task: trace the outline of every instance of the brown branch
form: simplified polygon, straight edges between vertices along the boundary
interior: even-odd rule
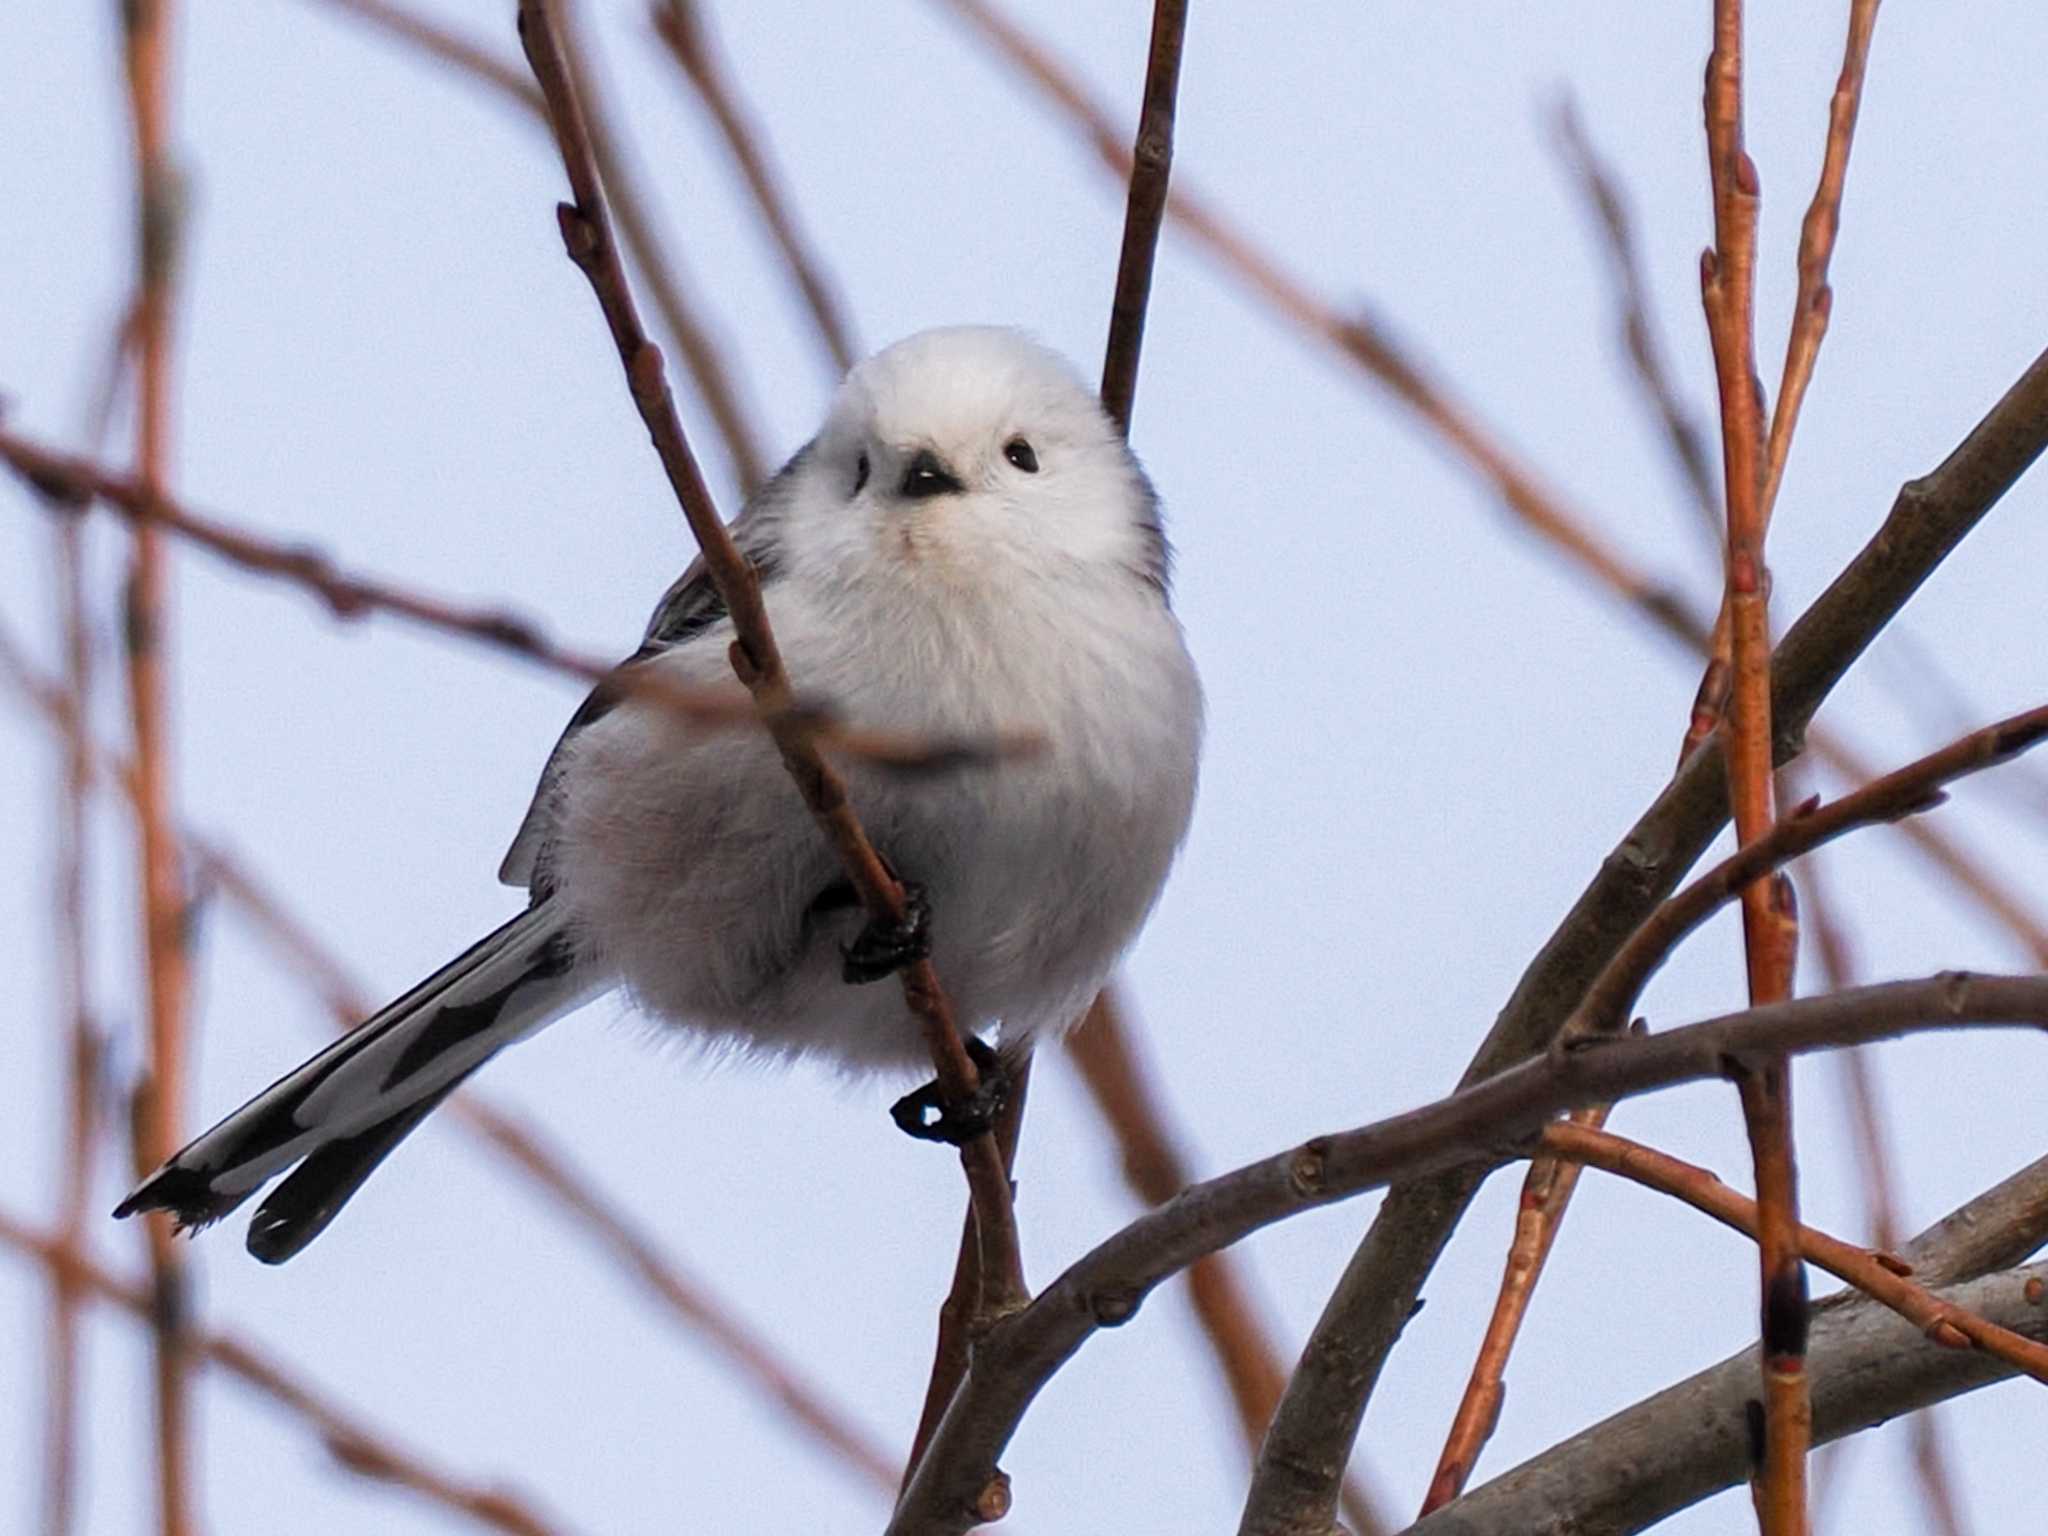
[[[1614,173],[1600,158],[1588,138],[1573,99],[1568,94],[1559,100],[1552,119],[1554,141],[1585,202],[1608,256],[1624,347],[1643,397],[1656,420],[1703,527],[1718,553],[1722,542],[1722,515],[1720,495],[1703,430],[1683,400],[1666,364],[1651,315],[1649,288],[1628,203]]]
[[[1102,402],[1123,435],[1128,437],[1156,255],[1169,189],[1177,92],[1187,17],[1187,0],[1155,0],[1145,81],[1136,139],[1129,157],[1128,192],[1121,251],[1111,309],[1101,388]]]
[[[55,837],[54,924],[59,961],[59,1008],[66,1065],[60,1165],[63,1169],[54,1241],[67,1257],[83,1252],[99,1123],[101,1043],[92,1008],[86,890],[88,815],[94,765],[88,725],[93,685],[92,637],[87,618],[80,529],[68,519],[56,531],[56,579],[62,630],[63,681],[50,692],[58,708],[52,720],[64,754],[53,824]],[[77,1431],[82,1393],[79,1353],[80,1287],[67,1265],[52,1269],[48,1339],[43,1528],[47,1536],[68,1536],[77,1523]]]
[[[934,740],[836,722],[829,704],[785,697],[773,703],[751,698],[737,688],[687,685],[646,669],[625,668],[553,642],[536,623],[501,607],[468,605],[346,571],[316,548],[273,543],[205,515],[85,459],[65,455],[0,429],[0,457],[59,507],[100,500],[140,527],[163,527],[244,570],[288,581],[320,597],[337,619],[356,619],[374,610],[513,654],[593,685],[631,691],[703,728],[743,728],[757,723],[805,732],[824,750],[915,773],[963,768],[1036,751],[1040,743],[1028,732],[999,733],[991,739]]]
[[[135,1099],[133,1153],[138,1170],[157,1166],[177,1148],[186,1092],[188,979],[184,939],[184,897],[172,812],[167,634],[169,618],[165,551],[155,528],[137,527],[126,584],[123,635],[138,778],[137,814],[147,983],[148,1059]],[[170,8],[166,0],[136,0],[122,9],[125,70],[134,137],[137,244],[134,339],[137,379],[137,484],[159,495],[169,475],[172,293],[181,221],[180,195],[168,148]],[[155,1214],[145,1226],[154,1291],[157,1487],[161,1536],[188,1536],[196,1529],[187,1294],[168,1214]]]
[[[1566,505],[1515,457],[1501,438],[1406,351],[1383,322],[1362,314],[1346,314],[1319,296],[1186,185],[1184,177],[1169,195],[1166,214],[1263,303],[1291,325],[1323,343],[1394,396],[1488,484],[1510,516],[1566,555],[1571,563],[1665,636],[1706,659],[1715,655],[1715,630],[1670,585],[1654,580],[1594,532],[1589,521]],[[1129,177],[1129,147],[1110,113],[1088,95],[1078,77],[985,0],[939,0],[1060,109],[1119,182]],[[1931,855],[1973,871],[1968,891],[1980,899],[1997,885],[1934,830],[1915,824],[1908,835],[1925,840]],[[1686,756],[1722,717],[1717,701],[1689,741]],[[2013,903],[1992,910],[2007,925],[2027,920]],[[1817,728],[1811,735],[1814,749],[1833,754],[1838,745]]]
[[[1686,1082],[1722,1079],[1732,1060],[1763,1051],[1805,1054],[1928,1030],[2023,1024],[2048,1029],[2048,977],[1948,974],[1755,1008],[1650,1036],[1560,1046],[1430,1105],[1357,1129],[1319,1138],[1188,1189],[1097,1246],[1044,1289],[1028,1307],[996,1322],[979,1343],[972,1367],[888,1527],[890,1535],[963,1532],[977,1523],[976,1499],[995,1474],[995,1461],[1038,1391],[1097,1329],[1128,1322],[1153,1287],[1198,1259],[1279,1220],[1426,1172],[1476,1163],[1487,1168],[1530,1152],[1543,1125],[1561,1113]]]
[[[1335,1490],[1319,1469],[1341,1463],[1357,1433],[1374,1386],[1437,1258],[1482,1181],[1486,1170],[1467,1167],[1400,1183],[1391,1189],[1312,1333],[1261,1455],[1240,1529],[1248,1536],[1298,1536],[1325,1531],[1333,1515]],[[1797,755],[1811,716],[1856,658],[2048,445],[2048,353],[2041,355],[1933,473],[1905,485],[1875,536],[1789,631],[1772,662],[1773,710],[1780,759]],[[1553,1040],[1601,969],[1708,846],[1727,818],[1721,753],[1712,747],[1693,755],[1612,852],[1520,979],[1463,1077],[1468,1085],[1497,1073]]]
[[[1469,1482],[1478,1458],[1496,1428],[1506,1394],[1504,1373],[1578,1179],[1578,1164],[1546,1152],[1531,1159],[1518,1202],[1515,1226],[1500,1286],[1476,1358],[1418,1514],[1419,1519],[1457,1498]],[[1610,1106],[1597,1105],[1573,1112],[1573,1121],[1596,1131],[1605,1122]]]
[[[835,284],[799,229],[792,204],[768,163],[764,133],[747,112],[706,29],[696,0],[651,0],[650,15],[654,29],[718,128],[797,290],[830,363],[834,379],[850,370],[860,354]]]
[[[1815,194],[1803,221],[1797,259],[1798,280],[1791,329],[1765,453],[1760,505],[1766,525],[1774,508],[1799,415],[1831,314],[1832,295],[1828,271],[1838,230],[1848,164],[1879,0],[1852,0],[1843,63],[1831,100],[1822,168]]]
[[[2048,705],[1978,730],[1827,805],[1811,801],[1657,908],[1596,978],[1558,1036],[1565,1042],[1621,1030],[1647,983],[1682,940],[1754,882],[1793,859],[1859,827],[1893,821],[1933,808],[1945,798],[1941,786],[2005,761],[2048,738]],[[1495,1308],[1421,1512],[1424,1516],[1462,1493],[1499,1414],[1506,1363],[1576,1181],[1571,1168],[1548,1156],[1538,1156],[1525,1177],[1516,1228]],[[1581,1123],[1595,1132],[1605,1123],[1605,1105],[1584,1114]],[[1831,978],[1831,991],[1847,984]]]
[[[524,1497],[503,1488],[472,1483],[439,1469],[357,1418],[354,1413],[248,1342],[221,1331],[192,1330],[186,1342],[194,1357],[219,1367],[301,1421],[317,1435],[337,1462],[355,1474],[402,1489],[487,1527],[516,1536],[546,1536],[557,1528],[538,1514]],[[120,1280],[53,1236],[46,1236],[0,1211],[0,1242],[35,1259],[51,1270],[65,1270],[73,1285],[125,1310],[149,1326],[156,1304],[153,1287]]]
[[[547,0],[520,0],[520,36],[549,108],[575,202],[557,206],[567,252],[591,284],[613,337],[634,399],[704,558],[707,573],[725,603],[737,636],[731,655],[736,673],[767,710],[769,730],[805,802],[843,863],[868,913],[879,921],[901,924],[906,895],[871,843],[851,807],[842,777],[820,755],[807,728],[786,713],[792,691],[762,602],[758,577],[719,520],[678,418],[664,376],[661,354],[642,329],[611,232],[600,176],[571,75],[561,52]],[[960,1147],[982,1250],[982,1311],[990,1317],[1015,1309],[1027,1297],[1008,1176],[993,1136],[985,1132]],[[966,1051],[952,1009],[929,960],[920,960],[901,973],[906,1002],[923,1029],[945,1103],[966,1103],[978,1089],[978,1075]]]
[[[698,395],[710,416],[736,480],[746,494],[764,481],[766,463],[757,432],[741,401],[730,362],[708,327],[690,307],[678,274],[679,263],[662,245],[643,191],[624,173],[623,154],[601,121],[593,121],[593,132],[626,246],[654,295],[655,306],[673,344],[682,355]],[[513,62],[387,0],[323,0],[501,92],[544,128],[548,123],[545,99]],[[579,64],[578,75],[588,96],[587,74]]]
[[[550,1197],[683,1325],[710,1341],[746,1378],[785,1409],[796,1422],[883,1491],[893,1496],[898,1476],[885,1454],[839,1410],[805,1382],[799,1369],[738,1319],[732,1308],[669,1260],[650,1237],[531,1127],[472,1089],[454,1096],[452,1114]],[[338,1030],[347,1031],[371,1013],[365,991],[277,894],[263,885],[237,851],[188,829],[181,836],[195,859],[201,883],[227,896],[301,980],[318,994]],[[65,723],[65,694],[30,664],[5,628],[0,626],[0,677],[59,730]],[[112,776],[131,797],[137,787],[132,765],[98,750],[88,736],[83,743],[90,774]]]
[[[1897,1249],[1903,1231],[1895,1171],[1896,1159],[1868,1050],[1849,1050],[1833,1056],[1843,1080],[1855,1153],[1851,1165],[1860,1172],[1866,1207],[1866,1227],[1876,1248],[1889,1252]],[[1937,1412],[1932,1407],[1914,1416],[1910,1425],[1914,1470],[1936,1536],[1962,1536],[1963,1521]],[[1825,990],[1836,991],[1858,984],[1848,935],[1820,877],[1826,861],[1814,859],[1804,869],[1810,928]],[[1815,1528],[1821,1527],[1821,1497],[1816,1486],[1813,1504]]]
[[[1853,1245],[1803,1225],[1795,1231],[1796,1246],[1805,1258],[1912,1322],[1930,1341],[1947,1348],[1975,1348],[2048,1385],[2048,1347],[1946,1302],[1910,1278],[1910,1266],[1893,1256]],[[1764,1220],[1760,1205],[1735,1192],[1708,1170],[1608,1132],[1556,1122],[1542,1132],[1542,1146],[1556,1155],[1608,1171],[1676,1198],[1753,1239],[1759,1239]]]
[[[1164,1204],[1192,1182],[1189,1164],[1167,1124],[1158,1089],[1140,1061],[1138,1050],[1123,1022],[1125,1007],[1114,985],[1099,995],[1084,1021],[1063,1043],[1118,1146],[1125,1182],[1145,1206]],[[1258,1314],[1244,1278],[1230,1256],[1219,1252],[1197,1260],[1186,1272],[1191,1303],[1224,1378],[1248,1449],[1255,1455],[1284,1388],[1285,1376],[1279,1353]],[[1355,1536],[1373,1536],[1392,1529],[1373,1498],[1355,1477],[1346,1476],[1340,1495],[1345,1518]]]

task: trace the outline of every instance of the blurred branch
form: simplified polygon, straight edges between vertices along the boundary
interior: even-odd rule
[[[1379,1375],[1440,1253],[1486,1173],[1465,1167],[1392,1187],[1315,1328],[1268,1436],[1240,1530],[1244,1536],[1292,1536],[1329,1525],[1335,1490],[1318,1469],[1344,1463]],[[1779,760],[1798,755],[1807,723],[1843,674],[1928,577],[2048,446],[2048,353],[2042,354],[1934,472],[1905,485],[1877,533],[1785,636],[1772,662],[1773,714]],[[1722,756],[1713,741],[1691,757],[1624,837],[1523,974],[1461,1080],[1468,1085],[1491,1076],[1547,1045],[1580,1003],[1587,987],[1726,824],[1727,804]]]
[[[743,493],[750,494],[765,478],[765,458],[756,429],[742,405],[730,362],[685,297],[675,257],[662,246],[642,192],[624,172],[623,153],[604,123],[593,124],[621,231],[634,262],[648,283],[669,338],[681,353]],[[499,91],[543,128],[548,122],[544,97],[512,61],[388,0],[320,0],[324,4],[354,16]],[[587,83],[587,73],[579,63],[578,76]]]
[[[974,1363],[887,1529],[891,1535],[964,1532],[977,1522],[977,1494],[998,1476],[995,1461],[1039,1390],[1097,1329],[1127,1323],[1153,1287],[1198,1259],[1275,1222],[1424,1172],[1475,1163],[1487,1168],[1532,1151],[1543,1125],[1556,1115],[1593,1103],[1614,1102],[1682,1082],[1722,1079],[1732,1058],[1767,1050],[1798,1054],[1931,1030],[2022,1024],[2048,1029],[2048,977],[1947,974],[1759,1007],[1650,1036],[1563,1045],[1435,1103],[1355,1130],[1324,1136],[1190,1188],[1110,1237],[1069,1268],[1023,1310],[996,1321],[978,1344]]]
[[[751,120],[705,28],[697,0],[650,0],[650,16],[654,29],[718,128],[746,184],[769,235],[779,249],[831,366],[834,381],[852,368],[860,353],[835,285],[801,233],[790,201],[769,165],[763,130]]]
[[[93,1015],[86,893],[88,806],[92,788],[92,750],[88,727],[93,686],[93,645],[86,607],[81,530],[74,520],[59,523],[56,536],[56,584],[62,634],[63,675],[61,687],[52,687],[53,721],[63,761],[52,824],[55,839],[53,897],[65,1092],[59,1159],[62,1170],[55,1241],[67,1259],[82,1252],[92,1184],[93,1155],[99,1141],[101,1038]],[[78,1426],[82,1394],[79,1349],[80,1288],[68,1264],[52,1268],[48,1342],[43,1523],[44,1536],[68,1536],[77,1524]]]
[[[1084,1021],[1064,1042],[1068,1053],[1117,1144],[1125,1180],[1132,1193],[1146,1206],[1164,1204],[1193,1181],[1189,1165],[1168,1127],[1159,1092],[1142,1065],[1137,1048],[1124,1024],[1125,1006],[1114,985],[1100,994]],[[1218,1252],[1194,1261],[1187,1273],[1190,1300],[1229,1390],[1248,1450],[1255,1456],[1286,1382],[1279,1353],[1259,1317],[1240,1270],[1228,1254]],[[1340,1492],[1345,1519],[1355,1536],[1374,1536],[1392,1529],[1363,1485],[1347,1476]]]
[[[224,1332],[192,1331],[186,1340],[193,1354],[228,1372],[307,1425],[343,1467],[366,1478],[401,1488],[492,1529],[518,1536],[546,1536],[556,1528],[537,1514],[523,1497],[504,1490],[470,1483],[441,1470],[363,1423],[347,1408],[323,1394],[252,1345]],[[42,1235],[0,1211],[0,1242],[37,1260],[52,1270],[65,1269],[75,1285],[127,1311],[148,1325],[152,1322],[156,1302],[150,1288],[118,1279],[83,1256],[69,1251],[59,1239]]]
[[[772,731],[800,731],[831,752],[913,772],[962,768],[1036,750],[1036,738],[1025,732],[1000,734],[993,739],[930,740],[836,723],[829,705],[784,696],[773,700],[750,699],[737,688],[686,685],[649,669],[625,667],[556,644],[533,622],[502,608],[470,606],[345,571],[317,548],[273,543],[191,510],[168,497],[84,459],[63,455],[0,428],[0,458],[61,509],[99,500],[139,526],[165,527],[243,570],[285,580],[319,596],[337,619],[353,619],[374,611],[398,616],[426,628],[476,641],[598,686],[637,694],[704,728],[740,728],[759,723]]]
[[[132,1152],[138,1171],[157,1166],[179,1146],[187,1075],[189,979],[184,939],[185,901],[173,821],[167,635],[169,626],[167,561],[157,529],[137,525],[126,583],[123,633],[137,773],[136,819],[138,824],[148,1027],[147,1067],[134,1092]],[[169,0],[131,0],[121,8],[125,70],[134,139],[136,262],[133,341],[137,381],[136,483],[150,496],[161,495],[170,471],[172,289],[182,234],[183,201],[169,152]],[[162,1536],[190,1536],[195,1530],[188,1296],[168,1214],[154,1214],[145,1225],[153,1288],[159,1517]]]
[[[1647,1528],[1703,1498],[1743,1481],[1749,1470],[1748,1404],[1754,1400],[1759,1354],[1753,1347],[1593,1426],[1418,1523],[1406,1536],[1519,1536],[1562,1518],[1586,1536],[1622,1536]],[[1834,1440],[1924,1406],[2008,1378],[2011,1370],[1979,1352],[1928,1348],[1910,1325],[1869,1299],[1849,1291],[1814,1304],[1809,1345],[1816,1438]],[[1919,1285],[1946,1293],[1942,1299],[2035,1340],[2048,1339],[2048,1265],[2011,1269],[2048,1240],[2048,1158],[2040,1159],[1967,1203],[1908,1244],[1901,1254]]]
[[[1574,101],[1568,94],[1559,99],[1552,117],[1553,137],[1564,164],[1584,198],[1607,253],[1624,347],[1646,402],[1654,414],[1703,527],[1718,555],[1721,543],[1722,505],[1703,431],[1684,402],[1666,364],[1651,315],[1648,283],[1627,201],[1612,170],[1602,162],[1587,136]]]
[[[828,1403],[724,1302],[687,1275],[588,1178],[580,1174],[533,1129],[474,1090],[464,1090],[450,1104],[456,1117],[549,1196],[683,1325],[706,1338],[761,1391],[779,1403],[799,1425],[892,1497],[898,1477],[887,1457],[845,1415]],[[349,1030],[372,1012],[365,993],[338,959],[230,847],[186,829],[183,837],[197,864],[201,883],[227,896],[321,1001],[339,1031]],[[4,628],[0,628],[0,678],[58,729],[64,724],[64,692],[36,671]],[[131,797],[136,785],[132,765],[96,751],[89,737],[83,741],[89,772],[112,776]]]
[[[611,233],[600,172],[546,0],[520,0],[519,34],[548,105],[575,202],[557,205],[566,250],[592,286],[612,335],[632,393],[703,556],[706,572],[727,607],[737,635],[731,654],[736,673],[767,710],[768,727],[786,766],[873,920],[900,928],[906,913],[906,892],[878,855],[853,811],[841,776],[823,759],[807,729],[786,714],[792,690],[761,597],[757,575],[717,516],[666,386],[661,355],[642,329]],[[1027,1295],[1008,1173],[993,1135],[985,1131],[959,1147],[976,1217],[982,1280],[979,1315],[995,1318],[1019,1306]],[[901,972],[905,1001],[924,1032],[945,1104],[970,1102],[980,1084],[950,1004],[929,959],[920,959]]]

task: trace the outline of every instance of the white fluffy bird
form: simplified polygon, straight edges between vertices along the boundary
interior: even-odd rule
[[[746,506],[731,531],[761,573],[766,606],[792,678],[859,724],[943,738],[1023,729],[1044,740],[1040,753],[942,777],[849,766],[851,796],[873,840],[930,912],[928,934],[875,934],[763,734],[693,732],[661,709],[600,687],[570,720],[499,875],[531,893],[528,909],[185,1147],[126,1198],[115,1214],[168,1208],[186,1228],[216,1220],[296,1163],[250,1224],[249,1251],[279,1263],[310,1243],[398,1141],[494,1053],[600,993],[622,985],[641,1008],[676,1027],[767,1054],[823,1056],[852,1068],[911,1069],[923,1039],[896,986],[867,986],[925,944],[966,1028],[1000,1027],[1006,1051],[1075,1020],[1151,909],[1192,814],[1202,714],[1200,687],[1168,600],[1167,550],[1151,485],[1093,394],[1057,356],[1009,329],[970,327],[921,332],[854,368],[819,432]],[[663,597],[631,666],[694,684],[728,679],[732,626],[699,561]]]

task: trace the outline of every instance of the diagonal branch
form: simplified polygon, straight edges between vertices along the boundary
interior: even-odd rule
[[[1323,1137],[1195,1186],[1107,1239],[1046,1287],[1028,1307],[995,1323],[980,1344],[973,1367],[888,1527],[889,1536],[962,1533],[978,1522],[977,1498],[997,1474],[994,1463],[1038,1392],[1096,1330],[1129,1322],[1153,1287],[1197,1260],[1277,1221],[1426,1172],[1470,1166],[1486,1169],[1531,1152],[1542,1127],[1557,1114],[1682,1083],[1723,1079],[1731,1059],[1768,1050],[1800,1055],[1928,1030],[2024,1024],[2048,1030],[2048,977],[1947,974],[1759,1007],[1650,1036],[1559,1046],[1435,1103],[1358,1129]]]
[[[649,0],[653,28],[718,127],[802,299],[836,379],[852,368],[860,353],[836,286],[799,229],[792,205],[768,163],[763,132],[749,117],[713,43],[706,35],[697,0]]]
[[[767,712],[770,732],[801,795],[840,859],[870,916],[900,926],[906,912],[906,895],[867,837],[848,799],[843,778],[821,757],[809,726],[787,713],[793,693],[763,605],[758,577],[717,516],[666,385],[661,353],[643,331],[616,247],[596,163],[570,72],[560,48],[547,0],[520,0],[519,33],[550,110],[575,202],[557,206],[567,251],[592,286],[613,337],[632,395],[738,636],[732,654],[735,671]],[[983,1255],[982,1311],[993,1316],[1020,1305],[1026,1294],[1008,1177],[993,1136],[985,1132],[961,1146],[960,1153],[972,1196]],[[920,960],[903,972],[905,1001],[923,1028],[945,1102],[955,1104],[971,1100],[979,1082],[950,1005],[929,960]]]
[[[57,452],[0,428],[0,457],[60,508],[100,500],[139,527],[162,527],[247,571],[287,581],[319,596],[337,619],[354,619],[374,610],[510,653],[597,686],[636,692],[703,728],[738,728],[776,721],[807,730],[821,748],[913,772],[970,766],[1035,750],[1035,739],[1024,733],[999,734],[992,740],[931,740],[837,723],[828,704],[787,698],[775,703],[749,699],[737,689],[689,686],[639,669],[625,670],[588,652],[565,648],[550,639],[536,623],[500,607],[468,605],[346,571],[317,549],[275,543],[201,514],[140,483],[85,460]]]
[[[538,1514],[524,1497],[500,1487],[472,1483],[439,1468],[365,1424],[351,1409],[328,1397],[251,1344],[225,1332],[193,1330],[186,1341],[194,1356],[222,1369],[305,1423],[320,1439],[339,1464],[360,1476],[397,1487],[508,1536],[546,1536],[558,1528]],[[67,1270],[71,1282],[150,1324],[156,1304],[150,1287],[123,1281],[61,1243],[0,1211],[0,1243],[40,1261],[46,1268]]]

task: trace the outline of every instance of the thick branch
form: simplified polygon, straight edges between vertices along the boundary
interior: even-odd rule
[[[1731,1059],[1770,1049],[1796,1054],[1936,1029],[2019,1023],[2048,1028],[2048,976],[1993,977],[1949,973],[1754,1009],[1651,1036],[1593,1041],[1551,1051],[1436,1103],[1362,1128],[1315,1140],[1193,1187],[1102,1243],[1045,1289],[1027,1309],[993,1326],[889,1528],[890,1535],[963,1532],[976,1523],[975,1500],[994,1475],[996,1459],[1037,1392],[1096,1329],[1128,1322],[1153,1286],[1194,1261],[1278,1220],[1422,1173],[1474,1163],[1483,1169],[1530,1151],[1535,1133],[1556,1114],[1685,1082],[1722,1078]]]
[[[1333,1491],[1319,1469],[1343,1465],[1380,1371],[1449,1235],[1485,1174],[1469,1167],[1395,1186],[1390,1192],[1313,1333],[1268,1440],[1241,1529],[1248,1536],[1289,1536],[1328,1529]],[[1842,675],[1918,588],[2048,445],[2048,353],[2043,353],[1937,469],[1903,488],[1879,531],[1784,637],[1772,661],[1773,709],[1779,761],[1797,754],[1808,721]],[[1462,1079],[1468,1084],[1495,1074],[1551,1041],[1601,969],[1704,851],[1727,821],[1722,755],[1713,743],[1693,756],[1621,841],[1525,972]]]

